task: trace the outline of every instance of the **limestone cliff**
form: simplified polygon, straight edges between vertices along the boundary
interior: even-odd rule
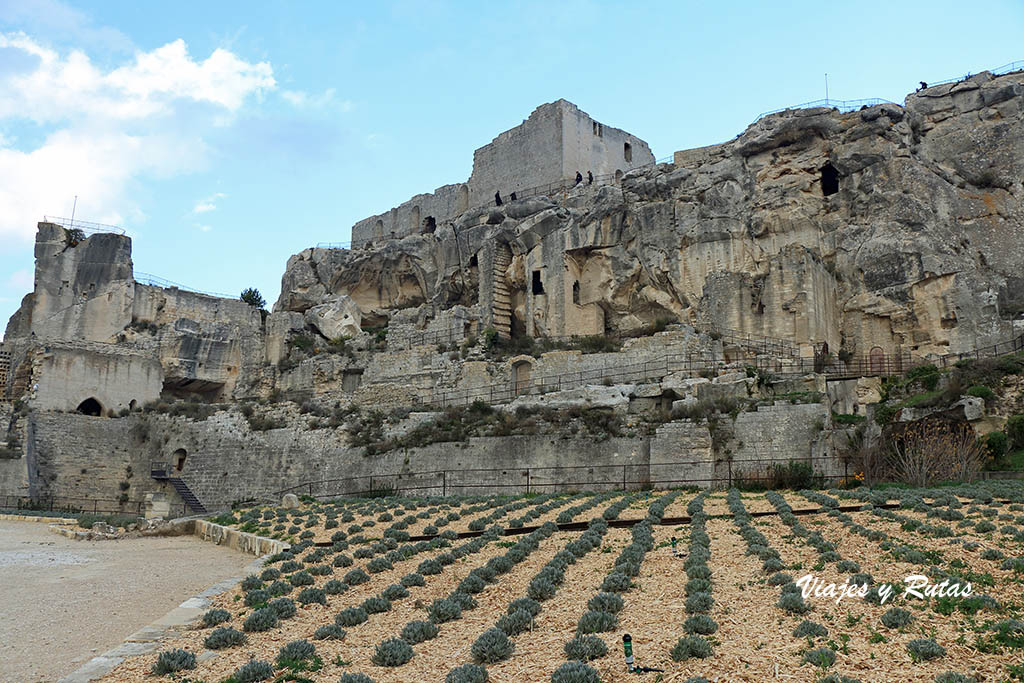
[[[353,297],[369,324],[380,325],[399,310],[422,305],[428,319],[451,306],[479,304],[482,325],[533,336],[557,336],[633,330],[663,317],[807,343],[827,342],[834,351],[930,354],[959,352],[1014,336],[1013,320],[1024,307],[1024,72],[996,77],[988,73],[910,94],[903,105],[884,104],[849,113],[824,108],[789,110],[760,119],[730,143],[676,154],[675,163],[648,166],[591,186],[583,184],[555,196],[536,197],[465,212],[424,234],[383,241],[355,250],[309,249],[289,259],[275,313],[300,312],[344,294]]]

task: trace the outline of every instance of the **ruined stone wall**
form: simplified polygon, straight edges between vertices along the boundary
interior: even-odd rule
[[[443,186],[430,193],[417,195],[389,211],[359,221],[352,228],[352,245],[356,248],[379,242],[385,239],[400,238],[408,235],[425,234],[432,232],[428,218],[432,218],[436,227],[470,208],[468,186],[461,183]]]
[[[146,493],[159,492],[167,494],[174,504],[182,503],[170,484],[154,481],[149,476],[151,460],[158,459],[161,444],[156,439],[164,437],[148,427],[148,417],[138,415],[115,419],[45,411],[33,411],[29,417],[26,467],[29,471],[31,496],[41,498],[47,497],[116,500],[124,493],[130,501],[142,501]],[[128,489],[121,489],[121,482],[128,482]]]
[[[625,173],[635,168],[654,163],[655,159],[647,143],[621,129],[610,127],[594,120],[571,103],[562,100],[557,103],[561,105],[562,119],[562,170],[564,178],[573,178],[577,170],[586,178],[588,170],[598,177],[619,172]]]
[[[773,406],[759,406],[756,412],[740,412],[731,427],[731,440],[724,446],[732,451],[732,474],[734,478],[740,473],[766,473],[773,462],[783,465],[790,460],[809,463],[817,471],[832,472],[832,467],[822,460],[816,459],[820,452],[815,446],[829,420],[828,408],[824,403],[794,404],[784,401],[777,401]],[[719,463],[717,469],[719,477],[728,476],[723,470],[725,463]]]
[[[30,406],[37,410],[73,411],[85,400],[91,398],[100,403],[104,416],[132,407],[139,407],[159,397],[163,384],[163,370],[156,356],[136,352],[111,344],[76,342],[51,342],[43,346],[43,351],[38,357],[35,375],[37,379],[30,395]]]
[[[35,247],[36,269],[34,298],[32,302],[31,331],[39,339],[80,339],[94,341],[108,341],[131,321],[133,288],[130,238],[106,233],[96,234],[73,246],[68,232],[56,224],[39,223]]]

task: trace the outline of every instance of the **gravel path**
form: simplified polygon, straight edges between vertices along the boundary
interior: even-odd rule
[[[3,617],[0,621],[0,682],[25,683],[58,680],[98,654],[120,644],[123,639],[169,612],[184,600],[225,578],[240,574],[255,558],[187,536],[116,541],[76,541],[53,534],[44,523],[0,521],[0,601]]]

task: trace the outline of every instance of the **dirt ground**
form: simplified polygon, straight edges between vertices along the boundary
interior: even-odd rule
[[[188,536],[117,541],[73,541],[50,532],[44,523],[0,521],[0,662],[0,682],[29,683],[56,681],[93,657],[121,643],[124,638],[161,617],[187,599],[226,577],[241,576],[253,557]]]

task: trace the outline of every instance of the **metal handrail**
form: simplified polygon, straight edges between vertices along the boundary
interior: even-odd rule
[[[59,217],[49,216],[44,216],[44,222],[52,223],[63,227],[67,229],[79,229],[86,233],[111,233],[121,235],[125,235],[125,230],[121,227],[112,225]]]
[[[175,288],[181,290],[213,297],[217,298],[234,299],[238,299],[238,296],[228,294],[209,292],[197,289],[147,273],[135,272],[133,277],[134,281],[141,284],[165,288]]]
[[[998,76],[1024,70],[1024,61],[1014,61],[994,69],[987,69],[977,73],[989,72],[994,75]],[[929,88],[941,85],[965,81],[978,73],[973,74],[969,72],[965,75],[934,82],[927,81]]]
[[[881,98],[869,98],[867,99],[847,100],[825,99],[821,99],[781,108],[761,113],[756,117],[755,122],[760,119],[770,115],[798,109],[821,108],[837,109],[843,113],[847,113],[868,107],[875,106],[881,104],[897,104]]]

